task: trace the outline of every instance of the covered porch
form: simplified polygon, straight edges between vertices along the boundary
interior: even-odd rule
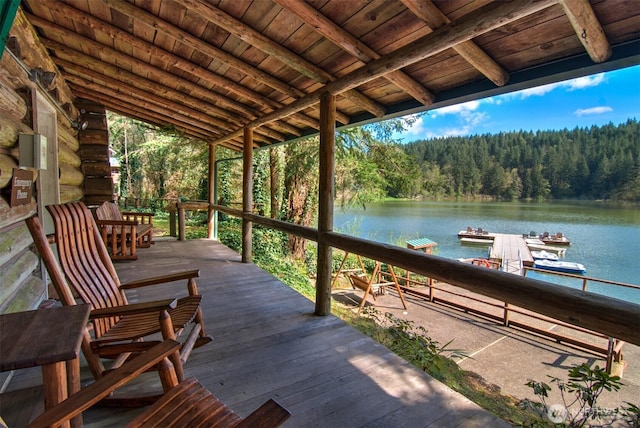
[[[307,299],[255,265],[241,262],[240,256],[219,242],[210,240],[160,240],[150,248],[140,252],[138,261],[117,264],[121,279],[126,280],[187,269],[200,269],[199,290],[202,294],[205,322],[214,342],[194,351],[185,367],[185,376],[194,376],[213,393],[241,415],[246,415],[269,398],[274,398],[293,414],[284,426],[395,426],[509,426],[480,407],[409,364],[387,349],[332,315],[323,317],[314,315],[314,303]],[[0,399],[3,417],[10,426],[21,426],[42,411],[40,371],[36,368],[16,372],[8,391]],[[121,426],[140,410],[95,407],[84,413],[84,425],[90,427]],[[131,388],[137,389],[159,389],[158,376],[151,373],[141,376]],[[152,294],[155,299],[184,292],[182,284],[158,287]],[[82,366],[82,383],[92,383],[87,367]],[[148,294],[131,295],[131,301],[148,298],[151,290],[143,290]]]

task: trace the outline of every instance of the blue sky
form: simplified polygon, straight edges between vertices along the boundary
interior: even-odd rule
[[[394,135],[405,143],[418,140],[452,136],[463,136],[524,130],[526,131],[568,129],[613,123],[618,124],[634,118],[640,120],[640,65],[628,68],[589,76],[556,83],[434,110],[422,115],[409,130],[400,135]]]

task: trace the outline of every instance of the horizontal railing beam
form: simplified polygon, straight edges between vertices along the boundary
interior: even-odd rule
[[[320,233],[315,229],[301,226],[217,205],[213,205],[214,208],[230,215],[238,216],[259,224],[339,249],[398,267],[463,288],[467,290],[503,301],[573,325],[579,326],[633,344],[640,345],[640,305],[598,294],[574,289],[516,275],[466,264],[457,261],[391,245],[349,236],[333,232]]]

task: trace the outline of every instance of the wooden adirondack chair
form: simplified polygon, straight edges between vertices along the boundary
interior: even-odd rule
[[[167,340],[155,346],[134,360],[127,363],[36,418],[27,427],[34,428],[56,426],[80,414],[116,389],[150,368],[159,365],[163,385],[168,392],[154,404],[129,423],[125,427],[166,427],[170,426],[189,427],[195,426],[228,428],[276,428],[289,418],[290,413],[273,399],[269,400],[244,419],[239,416],[213,395],[193,377],[179,383],[167,358],[179,345],[176,341]]]
[[[143,213],[121,212],[119,208],[115,203],[107,201],[100,205],[95,211],[96,224],[100,227],[101,236],[113,260],[137,260],[137,248],[145,248],[153,244],[153,224],[152,222],[153,214],[147,213]]]
[[[147,336],[159,333],[166,339],[173,339],[189,325],[191,329],[179,352],[171,357],[179,378],[183,378],[182,364],[186,361],[192,349],[210,342],[211,338],[206,336],[200,304],[201,297],[198,293],[195,278],[200,274],[197,270],[134,281],[127,284],[121,284],[90,212],[82,202],[73,202],[68,204],[47,206],[55,225],[55,240],[58,252],[58,264],[39,221],[35,216],[26,221],[37,249],[41,256],[60,299],[64,305],[76,305],[74,293],[84,302],[92,305],[93,309],[90,316],[91,325],[85,334],[82,345],[83,352],[95,379],[101,378],[106,371],[102,359],[114,359],[111,369],[119,366],[130,357],[147,349],[158,341],[141,341]],[[182,298],[147,303],[129,304],[123,290],[182,280],[187,280],[188,295]]]

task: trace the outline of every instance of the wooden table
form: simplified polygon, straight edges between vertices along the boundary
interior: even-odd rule
[[[90,305],[66,306],[0,315],[0,371],[5,371],[40,366],[42,367],[45,409],[48,409],[80,390],[80,373],[79,352],[83,335],[88,321]],[[82,426],[82,420],[80,416],[72,422],[73,426]]]

